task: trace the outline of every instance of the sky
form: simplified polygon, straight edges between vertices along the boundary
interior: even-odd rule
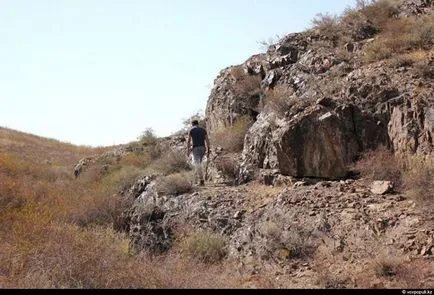
[[[0,0],[0,126],[9,128],[78,145],[103,146],[128,143],[135,140],[148,128],[152,128],[158,136],[167,136],[183,128],[183,121],[198,112],[203,114],[215,78],[221,70],[229,66],[241,64],[252,55],[263,52],[264,48],[259,43],[274,37],[305,30],[311,26],[311,21],[317,13],[340,14],[347,6],[354,6],[354,0],[266,0],[68,0]]]

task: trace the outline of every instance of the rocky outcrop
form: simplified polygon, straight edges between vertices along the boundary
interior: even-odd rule
[[[269,47],[266,53],[254,56],[241,65],[224,69],[216,80],[208,100],[206,113],[211,131],[230,125],[241,115],[250,114],[256,121],[247,133],[244,144],[243,159],[240,169],[240,179],[244,181],[254,178],[256,169],[278,169],[285,175],[301,177],[306,176],[332,178],[345,176],[347,167],[360,153],[384,145],[398,153],[433,154],[433,129],[434,89],[430,72],[434,72],[434,61],[428,56],[416,66],[401,64],[393,60],[385,60],[370,64],[363,63],[364,50],[373,40],[370,34],[340,45],[331,37],[314,30],[286,35],[276,44]],[[288,90],[285,98],[295,101],[297,106],[286,112],[283,118],[266,108],[268,90],[282,86]],[[243,74],[262,78],[261,87],[253,96],[236,96],[232,90],[241,85],[231,74],[234,68],[243,69]],[[432,3],[424,1],[415,4],[411,1],[404,1],[401,12],[421,14],[432,13]],[[331,100],[335,106],[317,104],[318,100]]]
[[[157,253],[161,253],[167,251],[172,246],[173,238],[173,233],[179,224],[185,222],[194,227],[229,235],[240,225],[240,220],[241,213],[233,209],[233,204],[239,204],[240,200],[240,195],[229,198],[223,199],[224,195],[218,193],[214,198],[209,195],[197,193],[177,195],[164,195],[158,194],[155,188],[158,178],[146,176],[143,176],[123,197],[133,197],[135,201],[131,209],[127,210],[120,216],[115,224],[115,229],[121,231],[128,233],[131,241],[131,247],[135,250],[146,250]]]
[[[434,152],[434,145],[433,141],[434,135],[434,105],[422,104],[412,100],[406,100],[408,102],[402,105],[393,107],[390,120],[388,125],[389,135],[395,151],[402,154],[406,153],[409,154],[417,153],[424,154],[429,154]]]
[[[359,109],[353,105],[340,105],[330,108],[318,104],[298,113],[290,119],[281,121],[275,129],[270,131],[270,120],[260,118],[249,131],[246,136],[243,154],[242,173],[241,178],[246,179],[251,172],[252,167],[272,169],[278,169],[281,174],[291,176],[301,177],[306,176],[311,177],[334,178],[345,177],[348,171],[348,165],[353,162],[361,151],[378,146],[388,144],[387,130],[385,126],[378,123],[373,117],[367,116]]]
[[[135,251],[149,251],[155,253],[163,253],[172,248],[175,234],[187,223],[194,230],[200,229],[223,235],[227,242],[228,257],[238,262],[244,269],[253,273],[269,267],[279,273],[312,275],[314,260],[305,259],[317,253],[332,253],[321,258],[335,264],[337,258],[340,262],[336,266],[344,269],[356,262],[371,261],[373,251],[382,251],[386,249],[414,257],[432,257],[434,250],[432,224],[432,216],[422,214],[415,206],[413,202],[400,195],[382,191],[380,196],[369,186],[360,181],[349,180],[343,181],[312,181],[298,182],[267,194],[257,185],[243,185],[235,187],[222,186],[180,195],[169,195],[159,194],[153,189],[159,178],[143,177],[124,195],[135,198],[134,206],[122,215],[121,221],[128,226],[116,228],[126,232],[131,240],[131,248]]]

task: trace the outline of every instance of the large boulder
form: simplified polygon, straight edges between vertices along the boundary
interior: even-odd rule
[[[378,122],[375,117],[362,112],[356,107],[352,105],[340,105],[333,109],[320,105],[314,105],[284,122],[280,122],[277,127],[263,117],[255,123],[246,135],[241,173],[240,177],[247,180],[252,173],[252,169],[259,168],[278,169],[281,174],[290,176],[301,177],[339,178],[345,177],[348,171],[348,165],[352,163],[361,151],[368,148],[372,148],[376,145],[388,145],[387,129],[385,125]]]

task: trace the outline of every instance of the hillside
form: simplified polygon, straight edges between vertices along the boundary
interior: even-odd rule
[[[434,3],[429,0],[380,0],[373,3],[358,0],[356,8],[346,10],[340,17],[321,13],[315,18],[311,29],[287,35],[268,46],[267,52],[248,58],[243,64],[226,67],[217,76],[207,102],[205,118],[199,118],[210,133],[212,151],[207,163],[207,181],[204,187],[193,185],[191,166],[186,156],[185,129],[167,138],[158,138],[150,131],[145,132],[138,141],[119,146],[95,149],[76,146],[2,128],[0,134],[0,288],[368,288],[434,288],[434,282],[434,63]]]

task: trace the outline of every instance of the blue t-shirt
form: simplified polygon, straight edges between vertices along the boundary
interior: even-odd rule
[[[207,134],[206,130],[204,128],[200,127],[193,127],[190,131],[189,133],[192,139],[193,143],[193,147],[204,146],[205,146],[205,138]]]

